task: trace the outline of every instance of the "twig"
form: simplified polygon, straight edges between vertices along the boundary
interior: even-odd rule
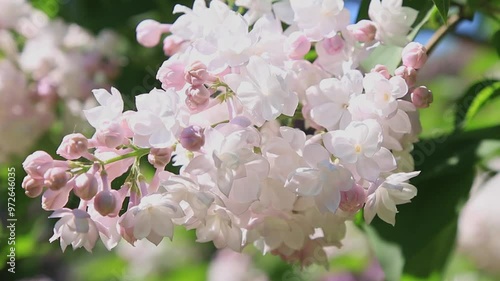
[[[426,45],[427,53],[429,55],[430,55],[438,44],[450,30],[453,30],[456,26],[462,19],[461,12],[458,13],[453,15],[448,19],[446,24],[442,26],[435,32]]]

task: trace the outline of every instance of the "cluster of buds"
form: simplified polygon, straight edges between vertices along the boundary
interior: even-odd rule
[[[425,49],[411,42],[402,53],[404,69],[392,75],[384,65],[377,66],[372,72],[362,73],[358,68],[363,59],[381,44],[406,44],[406,36],[417,13],[413,9],[375,0],[370,5],[370,19],[349,25],[349,13],[341,0],[304,1],[237,1],[243,8],[243,16],[222,1],[213,0],[208,7],[204,0],[196,0],[192,9],[177,4],[174,12],[183,14],[172,24],[163,24],[148,20],[138,25],[137,38],[141,44],[151,47],[160,42],[162,34],[169,34],[163,43],[169,57],[158,70],[157,78],[163,86],[136,97],[136,111],[123,111],[123,101],[118,89],[92,91],[100,105],[84,112],[95,133],[90,139],[76,133],[66,136],[57,152],[68,161],[53,160],[44,152],[35,152],[23,163],[28,175],[23,186],[30,197],[42,194],[44,209],[56,211],[52,217],[60,217],[51,240],[61,239],[63,249],[67,246],[91,248],[99,237],[110,250],[122,238],[132,244],[144,238],[157,245],[165,237],[172,238],[174,225],[196,230],[197,242],[213,242],[216,247],[240,251],[251,243],[262,251],[302,265],[327,263],[324,247],[340,246],[346,230],[345,224],[363,210],[365,221],[369,224],[375,216],[394,225],[398,205],[408,203],[418,192],[408,181],[420,173],[414,170],[411,148],[420,130],[417,108],[427,106],[431,99],[413,88],[414,72],[425,62]],[[148,181],[140,170],[141,158],[146,156],[156,172]],[[65,208],[71,191],[80,198],[79,208],[72,210]],[[318,56],[312,63],[304,58],[314,45]],[[125,181],[119,188],[112,188],[114,179],[127,173]],[[179,168],[177,174],[165,170],[169,162]],[[293,124],[306,124],[309,128],[293,128]],[[412,22],[400,23],[401,16]]]

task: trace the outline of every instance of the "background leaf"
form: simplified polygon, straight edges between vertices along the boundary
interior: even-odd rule
[[[456,102],[455,121],[455,128],[458,129],[464,128],[469,121],[477,114],[479,110],[489,99],[493,98],[500,93],[498,93],[500,86],[500,82],[497,80],[487,79],[476,83],[469,87],[465,94]]]
[[[447,22],[449,7],[450,9],[450,0],[432,0],[437,8],[444,22]]]
[[[421,175],[411,182],[418,188],[419,193],[412,203],[398,206],[397,224],[393,227],[377,219],[373,224],[383,238],[396,243],[401,246],[406,261],[405,266],[405,272],[420,277],[426,277],[435,272],[440,272],[444,266],[453,246],[457,224],[457,205],[467,199],[474,176],[474,164],[477,160],[475,152],[480,140],[462,140],[444,136],[445,137],[424,140],[416,144],[413,154],[416,162],[416,170],[422,170]]]

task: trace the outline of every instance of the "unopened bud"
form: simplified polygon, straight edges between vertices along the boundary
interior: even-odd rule
[[[172,150],[171,148],[152,148],[148,156],[148,160],[150,163],[152,165],[156,168],[163,168],[169,163],[171,158]]]
[[[387,79],[390,79],[391,77],[391,76],[388,69],[385,65],[378,64],[370,71],[373,72],[377,72],[379,73]]]
[[[124,143],[124,131],[122,127],[118,123],[114,122],[110,122],[105,124],[99,128],[96,132],[96,138],[99,143],[109,148],[115,148],[120,145]]]
[[[424,86],[421,86],[414,89],[411,94],[411,100],[414,105],[418,108],[427,108],[433,101],[433,95],[431,91]]]
[[[415,85],[417,76],[417,72],[415,68],[404,66],[399,66],[395,71],[395,75],[400,76],[405,80],[408,86],[408,87],[412,87]]]
[[[339,207],[343,211],[351,213],[355,213],[362,208],[366,200],[366,194],[365,190],[361,185],[355,184],[350,190],[341,192],[341,201]]]
[[[98,188],[98,182],[96,178],[93,174],[87,173],[83,173],[75,178],[75,185],[73,189],[73,192],[80,198],[84,200],[90,200],[97,194]]]
[[[357,41],[365,43],[373,41],[375,37],[377,31],[376,27],[372,21],[366,20],[362,20],[357,23],[348,27],[348,28],[353,36]]]
[[[87,152],[88,146],[88,141],[86,137],[79,133],[73,133],[75,134],[70,134],[64,137],[61,143],[56,152],[59,155],[69,160],[77,159],[81,157],[83,153]]]
[[[57,191],[64,187],[67,183],[69,181],[70,177],[68,173],[65,168],[58,167],[54,167],[47,170],[44,175],[44,185],[48,188],[52,190]]]
[[[208,104],[211,93],[210,92],[206,87],[202,85],[203,86],[198,86],[194,87],[194,86],[189,87],[186,91],[186,104],[190,110],[195,111],[205,108]]]
[[[343,38],[338,34],[330,38],[326,38],[322,41],[322,46],[328,55],[335,55],[339,53],[343,50],[345,43]]]
[[[111,191],[100,191],[94,198],[94,207],[97,212],[103,216],[106,216],[114,212],[116,208],[117,203],[117,199]]]
[[[24,169],[28,175],[35,179],[44,179],[44,174],[47,170],[53,166],[54,161],[52,157],[47,153],[43,151],[37,151],[29,155],[22,164]]]
[[[204,129],[198,126],[190,126],[182,130],[180,137],[180,142],[183,147],[188,150],[193,151],[197,151],[204,145],[205,141],[204,135],[203,133]]]
[[[288,57],[292,59],[301,59],[308,53],[311,48],[311,42],[307,38],[302,32],[294,32],[289,35],[284,44],[284,50]]]
[[[190,83],[194,86],[199,86],[207,82],[213,82],[217,79],[207,71],[207,69],[206,65],[198,61],[197,61],[190,65],[190,66],[186,71],[184,77],[186,82]]]
[[[163,41],[163,50],[166,56],[172,56],[174,55],[181,50],[182,44],[184,43],[184,39],[178,36],[174,35],[171,35],[166,37]]]
[[[184,63],[176,60],[169,59],[164,62],[159,69],[156,77],[162,84],[162,88],[165,89],[173,88],[178,91],[185,87],[186,82],[184,78],[184,71],[185,67]]]
[[[403,65],[414,68],[415,69],[419,69],[424,65],[427,60],[427,51],[425,47],[421,44],[416,42],[411,42],[403,49],[402,53],[402,57]]]
[[[43,191],[43,180],[39,179],[34,179],[30,176],[28,175],[23,179],[22,186],[22,187],[25,191],[25,193],[28,197],[33,198],[38,197]]]
[[[162,33],[167,33],[170,29],[170,25],[160,23],[154,20],[148,19],[140,22],[136,28],[136,38],[138,42],[142,45],[146,47],[154,47],[159,43],[160,39]]]

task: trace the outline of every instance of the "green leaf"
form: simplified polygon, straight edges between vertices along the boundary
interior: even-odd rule
[[[447,22],[448,17],[448,13],[450,6],[450,0],[431,0],[433,1],[441,16],[444,22]]]
[[[400,248],[396,244],[385,241],[379,236],[373,227],[366,225],[363,228],[366,234],[374,252],[385,274],[386,281],[400,281],[403,270],[404,262],[404,258]]]
[[[456,102],[455,119],[455,129],[463,129],[467,124],[478,112],[488,101],[500,95],[500,81],[496,80],[488,79],[476,83],[472,85],[460,99]]]
[[[474,165],[477,161],[476,151],[479,144],[486,135],[499,133],[489,131],[490,129],[478,132],[470,132],[423,140],[416,144],[413,153],[417,170],[421,170],[421,175],[411,181],[418,188],[418,194],[410,204],[399,205],[395,228],[378,219],[374,220],[373,225],[384,239],[396,243],[401,246],[406,263],[404,269],[407,274],[423,278],[442,271],[453,247],[458,216],[457,207],[468,198],[469,193],[475,173]]]

